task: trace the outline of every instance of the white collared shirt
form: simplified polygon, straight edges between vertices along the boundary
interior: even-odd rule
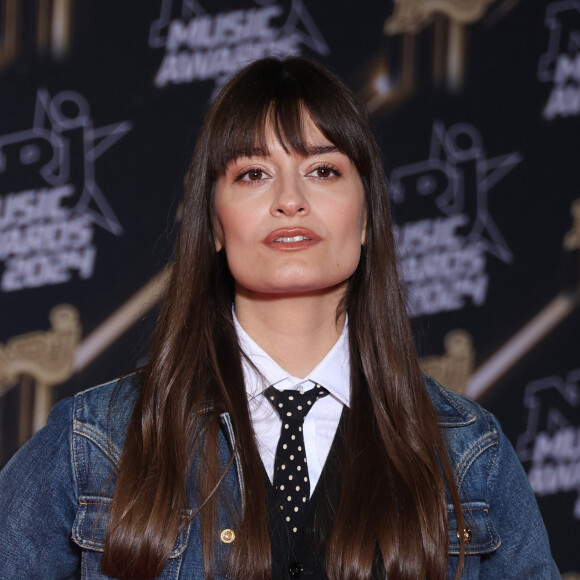
[[[269,478],[273,481],[274,464],[277,444],[280,436],[281,422],[280,417],[266,398],[262,394],[271,384],[280,390],[292,389],[299,390],[307,390],[319,384],[327,389],[330,394],[318,400],[305,418],[303,430],[310,482],[310,490],[312,494],[319,479],[335,435],[344,405],[349,406],[350,390],[350,370],[347,319],[339,339],[323,359],[305,378],[301,379],[292,376],[281,367],[253,340],[241,326],[234,313],[234,321],[241,349],[257,368],[258,374],[242,357],[242,362],[250,415],[260,455]]]

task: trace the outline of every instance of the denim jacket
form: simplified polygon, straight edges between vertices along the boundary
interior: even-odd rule
[[[138,374],[84,391],[57,404],[52,411],[47,424],[14,456],[0,475],[0,576],[1,580],[24,579],[81,578],[95,580],[107,578],[99,569],[106,533],[107,517],[114,486],[114,466],[118,463],[139,386]],[[466,561],[462,578],[495,580],[516,579],[560,579],[551,556],[546,532],[526,476],[511,446],[492,415],[477,405],[426,378],[425,383],[435,409],[456,475],[465,520],[469,529]],[[203,561],[198,518],[194,518],[176,539],[173,551],[160,578],[168,580],[203,578]],[[223,559],[231,547],[222,531],[235,528],[234,520],[223,508],[220,513],[215,547],[216,561]],[[449,504],[449,536],[448,578],[454,578],[459,548],[454,512]],[[232,453],[234,434],[229,415],[223,414],[220,438],[220,454],[225,468]],[[225,491],[238,502],[243,483],[235,460],[225,475]]]

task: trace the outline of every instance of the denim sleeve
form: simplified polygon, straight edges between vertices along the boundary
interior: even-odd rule
[[[0,474],[0,578],[8,580],[24,578],[45,580],[68,578],[74,575],[80,564],[80,549],[71,541],[71,532],[78,504],[78,496],[74,479],[71,453],[72,437],[72,399],[65,399],[53,408],[46,426],[31,438],[9,462]]]
[[[493,417],[500,438],[496,455],[490,459],[488,486],[490,502],[490,514],[501,540],[501,544],[495,552],[483,558],[481,564],[480,578],[487,580],[531,579],[538,580],[560,580],[561,577],[552,558],[547,534],[537,504],[536,500],[525,473],[512,446]]]

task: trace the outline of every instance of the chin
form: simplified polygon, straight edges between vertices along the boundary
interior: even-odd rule
[[[343,290],[346,286],[348,279],[329,280],[322,283],[321,281],[301,280],[295,278],[290,280],[269,281],[269,283],[248,285],[238,282],[236,292],[244,294],[251,294],[265,296],[271,296],[273,299],[282,297],[314,295],[323,295],[335,292],[339,290]]]

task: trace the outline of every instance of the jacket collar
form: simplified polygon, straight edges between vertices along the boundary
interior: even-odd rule
[[[469,425],[475,422],[477,417],[473,412],[475,408],[473,404],[468,401],[463,397],[444,388],[430,377],[424,376],[425,385],[438,419],[438,423],[440,427],[460,427]]]

